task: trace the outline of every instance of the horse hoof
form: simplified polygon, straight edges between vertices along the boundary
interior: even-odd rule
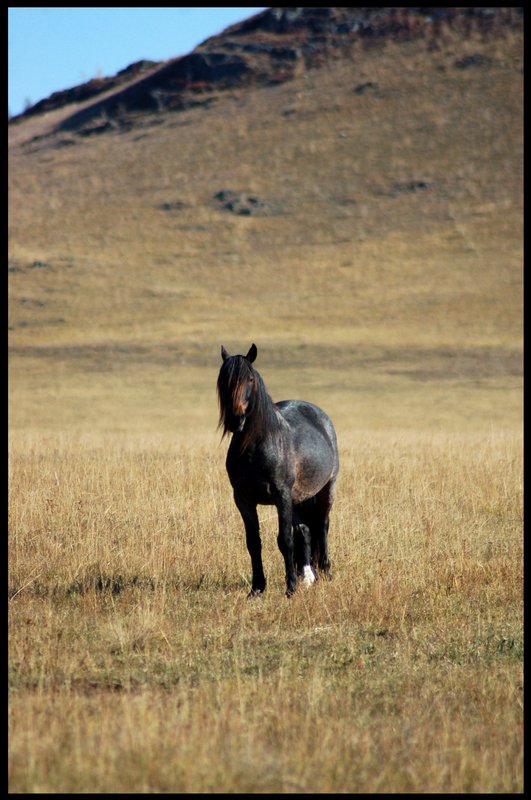
[[[253,599],[257,597],[259,597],[263,595],[264,591],[263,589],[253,589],[247,594],[247,599]]]

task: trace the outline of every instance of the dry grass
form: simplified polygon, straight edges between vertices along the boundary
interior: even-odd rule
[[[203,344],[206,353],[225,339],[238,344],[255,332],[278,345],[339,344],[358,347],[521,346],[522,226],[522,44],[518,38],[504,40],[490,69],[457,70],[453,64],[466,48],[493,56],[492,43],[469,42],[432,55],[413,45],[397,45],[308,74],[287,85],[225,96],[210,108],[156,118],[159,124],[125,133],[79,140],[71,147],[24,146],[10,152],[10,320],[12,344],[21,349],[38,345],[179,344],[193,361],[194,347]],[[251,192],[276,206],[272,216],[240,217],[219,209],[212,196],[222,188]],[[355,86],[369,79],[379,86],[378,94],[356,94]],[[426,189],[399,189],[415,181],[425,182]],[[181,209],[166,211],[160,205],[180,203]]]
[[[343,445],[341,482],[330,534],[335,578],[285,599],[282,559],[276,548],[276,521],[270,509],[262,509],[264,560],[269,579],[268,595],[255,602],[246,601],[250,572],[241,523],[231,499],[220,453],[213,460],[211,447],[170,446],[154,439],[125,444],[115,437],[24,439],[13,445],[10,462],[10,634],[11,736],[10,785],[12,791],[281,792],[522,791],[522,621],[521,452],[514,435],[361,435]]]
[[[415,44],[391,45],[309,73],[284,86],[228,95],[206,109],[158,117],[155,124],[57,147],[35,142],[10,149],[10,418],[9,542],[10,720],[9,782],[11,792],[522,792],[522,716],[522,39],[513,32],[499,41],[451,41],[432,54]],[[330,535],[335,578],[287,600],[273,512],[261,509],[268,594],[248,603],[250,568],[241,522],[232,501],[216,427],[215,385],[221,344],[241,353],[253,340],[259,347],[258,367],[273,398],[302,397],[322,405],[337,425],[342,464]],[[213,194],[223,188],[254,193],[276,206],[273,216],[235,217],[214,206]],[[489,67],[456,70],[455,59],[478,52],[490,56]],[[357,94],[354,87],[369,80],[378,91]],[[416,180],[424,189],[403,189]]]

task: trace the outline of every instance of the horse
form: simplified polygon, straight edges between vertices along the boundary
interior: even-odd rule
[[[217,392],[219,404],[219,428],[223,429],[222,440],[228,433],[232,435],[226,458],[226,468],[233,491],[234,500],[244,523],[247,547],[252,563],[252,585],[249,598],[263,593],[266,588],[261,552],[261,543],[257,505],[275,505],[278,513],[278,545],[284,559],[286,576],[286,594],[289,598],[294,592],[299,577],[306,586],[312,585],[320,573],[329,579],[331,567],[328,550],[329,515],[333,503],[339,467],[337,439],[333,424],[324,411],[312,403],[300,400],[286,400],[274,403],[268,393],[262,378],[253,365],[258,353],[254,342],[246,355],[229,355],[225,347],[221,347],[222,362],[217,381]]]

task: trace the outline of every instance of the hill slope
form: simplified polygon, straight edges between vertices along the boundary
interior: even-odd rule
[[[270,8],[206,40],[188,55],[159,63],[144,60],[138,61],[109,78],[96,78],[72,89],[58,92],[37,103],[12,121],[12,126],[21,120],[67,107],[68,113],[52,117],[52,128],[78,131],[85,135],[119,128],[123,129],[138,123],[138,111],[143,115],[167,110],[176,111],[199,105],[207,105],[216,100],[218,92],[237,87],[280,84],[334,59],[358,56],[360,51],[380,46],[388,41],[420,41],[430,50],[438,50],[456,36],[468,38],[474,35],[491,38],[505,34],[508,30],[522,28],[523,8],[481,7],[470,8],[301,7],[297,8]]]
[[[13,426],[70,424],[125,428],[142,420],[147,401],[164,430],[176,422],[167,409],[177,401],[181,416],[198,429],[216,424],[212,389],[221,342],[231,350],[258,342],[262,369],[274,396],[301,393],[336,409],[345,425],[413,424],[450,425],[520,419],[522,180],[522,35],[517,8],[490,28],[446,22],[437,36],[396,36],[396,29],[360,38],[360,27],[323,32],[297,29],[297,18],[283,17],[284,32],[253,27],[227,31],[222,42],[238,41],[239,52],[265,65],[261,80],[184,88],[186,96],[203,105],[182,103],[178,114],[161,104],[157,112],[123,101],[77,118],[67,106],[53,111],[62,121],[50,126],[51,116],[35,114],[14,122],[10,158],[9,275]],[[300,36],[320,67],[297,55],[292,73],[275,82],[267,71],[273,45],[292,40]],[[220,40],[208,41],[197,52],[219,52]]]

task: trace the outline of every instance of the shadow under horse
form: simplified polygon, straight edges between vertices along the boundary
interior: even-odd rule
[[[278,546],[285,560],[286,578],[286,595],[291,596],[295,590],[298,575],[306,585],[312,585],[319,571],[330,578],[330,562],[328,552],[329,515],[333,503],[339,464],[336,434],[331,420],[320,408],[306,401],[288,400],[274,403],[268,394],[261,376],[253,366],[258,351],[254,343],[246,355],[229,355],[222,345],[222,362],[217,383],[220,417],[219,425],[223,430],[223,436],[232,433],[225,466],[234,492],[234,500],[245,524],[246,541],[252,564],[252,587],[250,596],[262,593],[267,585],[263,569],[257,505],[276,505],[279,523]]]

